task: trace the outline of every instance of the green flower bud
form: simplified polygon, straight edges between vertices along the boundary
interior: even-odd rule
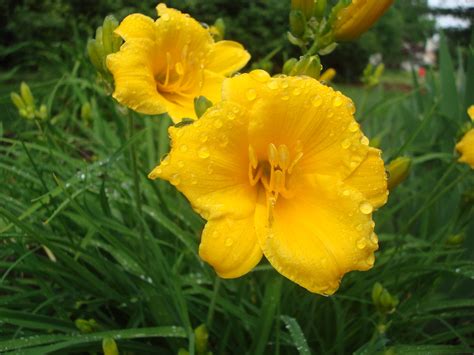
[[[318,56],[309,56],[305,55],[305,56],[300,57],[299,62],[295,63],[291,71],[290,70],[290,75],[294,76],[299,75],[305,75],[317,79],[319,78],[322,67],[320,63],[320,60]]]
[[[205,113],[207,109],[213,105],[212,102],[205,97],[204,96],[201,96],[194,98],[194,104],[195,112],[198,118],[199,118]]]
[[[30,89],[28,85],[24,82],[22,82],[20,86],[21,98],[22,96],[23,101],[27,107],[34,107],[34,98]]]
[[[462,245],[465,239],[465,237],[464,233],[460,233],[455,235],[450,235],[446,240],[446,245],[449,246],[456,247]]]
[[[295,37],[299,38],[303,36],[306,30],[306,21],[305,17],[302,12],[303,11],[297,10],[291,10],[290,13],[289,17],[290,27],[290,31]]]
[[[118,22],[115,18],[114,16],[110,15],[105,17],[102,28],[102,39],[104,52],[104,56],[114,52],[113,51],[115,38],[116,37],[118,36],[114,34],[114,30],[119,26]]]
[[[119,26],[117,19],[110,15],[104,18],[103,25],[96,28],[95,38],[88,41],[87,46],[87,52],[91,62],[99,73],[105,76],[108,76],[108,70],[106,66],[106,56],[119,50],[122,43],[122,39],[114,33],[115,29]]]
[[[203,324],[194,329],[194,333],[195,337],[196,351],[198,355],[203,355],[207,353],[208,341],[209,334],[207,328],[205,324]]]
[[[291,3],[291,9],[294,10],[298,10],[302,12],[306,19],[309,19],[314,15],[315,7],[317,0],[292,0]]]
[[[26,109],[26,107],[25,103],[21,97],[21,96],[14,92],[13,91],[10,95],[11,99],[13,103],[17,108],[19,110]]]
[[[35,113],[38,118],[42,120],[45,120],[47,117],[47,108],[45,104],[41,104],[40,107],[40,109]]]
[[[409,174],[411,165],[411,159],[407,157],[398,157],[390,162],[387,168],[388,174],[389,174],[388,179],[388,190],[392,190],[406,179]]]
[[[82,104],[81,109],[81,116],[82,120],[87,121],[89,121],[91,117],[91,106],[89,102],[86,102]]]
[[[314,14],[317,19],[321,19],[324,15],[327,4],[327,0],[315,0],[316,2],[315,7]]]
[[[78,329],[81,333],[91,333],[99,329],[99,327],[97,323],[94,319],[90,319],[88,320],[79,318],[75,320],[75,324]]]
[[[104,355],[119,355],[119,353],[117,345],[114,339],[110,337],[107,337],[103,339],[102,343],[102,347]]]
[[[288,75],[291,71],[295,64],[296,64],[298,60],[295,58],[290,58],[284,63],[283,68],[283,74]]]
[[[374,284],[372,291],[372,300],[375,306],[380,313],[384,314],[393,313],[395,310],[399,302],[397,298],[391,295],[388,290],[384,288],[379,282]]]
[[[219,41],[224,39],[225,35],[225,23],[223,19],[222,18],[218,18],[215,22],[209,29],[209,30],[215,41]]]

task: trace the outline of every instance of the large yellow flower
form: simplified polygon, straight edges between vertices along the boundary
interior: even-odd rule
[[[193,99],[198,96],[205,96],[213,102],[220,100],[220,90],[224,77],[244,67],[251,55],[238,43],[231,41],[214,42],[210,33],[194,19],[174,9],[167,8],[165,4],[158,4],[157,9],[159,17],[156,21],[141,14],[132,14],[125,18],[115,32],[123,38],[125,42],[117,53],[107,56],[107,67],[114,76],[115,86],[114,97],[121,103],[139,112],[147,114],[158,114],[167,112],[178,123],[183,117],[196,118],[193,105]]]
[[[345,41],[355,39],[365,32],[377,21],[392,4],[394,0],[352,0],[351,4],[346,7],[341,9],[337,16],[333,26],[334,38],[338,41]]]
[[[343,275],[352,270],[368,270],[374,263],[374,251],[379,247],[372,219],[372,211],[387,201],[387,187],[384,166],[379,150],[370,147],[353,116],[354,107],[350,99],[309,77],[285,77],[271,78],[266,72],[258,70],[226,80],[223,85],[223,101],[212,107],[198,120],[187,126],[169,128],[172,145],[171,153],[150,173],[149,177],[167,179],[190,200],[194,209],[207,219],[199,250],[200,256],[212,266],[221,277],[228,278],[238,277],[250,271],[260,260],[263,254],[280,273],[311,291],[322,294],[331,294],[335,292]]]

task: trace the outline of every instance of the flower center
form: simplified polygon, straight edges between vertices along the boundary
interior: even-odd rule
[[[188,48],[186,45],[183,49],[181,54],[177,61],[172,56],[171,52],[166,52],[166,63],[164,66],[162,71],[155,76],[157,90],[161,93],[173,93],[185,91],[191,82],[187,66],[192,63],[188,63]]]
[[[253,147],[249,144],[249,180],[251,185],[255,186],[260,182],[266,192],[268,201],[274,204],[280,195],[286,198],[292,198],[293,194],[288,187],[288,183],[295,166],[304,154],[299,150],[293,159],[291,158],[289,148],[284,144],[277,146],[271,142],[268,146],[267,160],[259,161]]]

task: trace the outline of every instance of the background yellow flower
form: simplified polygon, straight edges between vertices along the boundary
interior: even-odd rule
[[[371,211],[387,202],[386,176],[379,150],[370,147],[353,116],[354,107],[350,99],[309,77],[286,77],[272,78],[264,71],[255,71],[225,81],[223,88],[223,102],[210,109],[195,123],[181,128],[171,127],[172,148],[168,157],[150,173],[150,178],[162,178],[168,180],[186,195],[196,210],[208,221],[204,229],[199,251],[202,258],[212,265],[220,276],[227,278],[237,277],[251,270],[260,260],[263,254],[280,273],[314,293],[331,294],[335,292],[343,275],[352,270],[367,270],[374,265],[374,252],[378,247]]]
[[[125,18],[115,32],[125,40],[119,52],[107,56],[107,65],[114,77],[115,85],[114,97],[121,103],[139,112],[147,114],[159,114],[167,112],[176,123],[185,117],[196,118],[192,99],[202,95],[214,102],[220,100],[220,90],[222,82],[226,76],[242,68],[250,60],[250,55],[239,43],[231,41],[214,42],[210,33],[194,19],[174,9],[167,8],[165,4],[158,4],[157,9],[159,17],[155,22],[149,17],[139,14],[132,14]]]

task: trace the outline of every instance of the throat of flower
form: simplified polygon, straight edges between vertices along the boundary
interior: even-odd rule
[[[283,144],[278,146],[270,142],[268,149],[267,160],[259,161],[253,147],[249,144],[249,172],[248,170],[250,184],[253,186],[260,184],[264,188],[268,202],[274,205],[279,197],[290,198],[294,196],[289,187],[288,183],[295,166],[304,154],[301,151],[297,152],[294,158],[291,160],[290,152],[287,146]]]
[[[155,78],[157,90],[162,93],[174,93],[179,92],[184,90],[189,82],[189,75],[186,75],[187,69],[187,47],[185,47],[181,56],[181,60],[174,61],[170,52],[166,52],[166,64],[164,68],[164,71],[159,73]]]

